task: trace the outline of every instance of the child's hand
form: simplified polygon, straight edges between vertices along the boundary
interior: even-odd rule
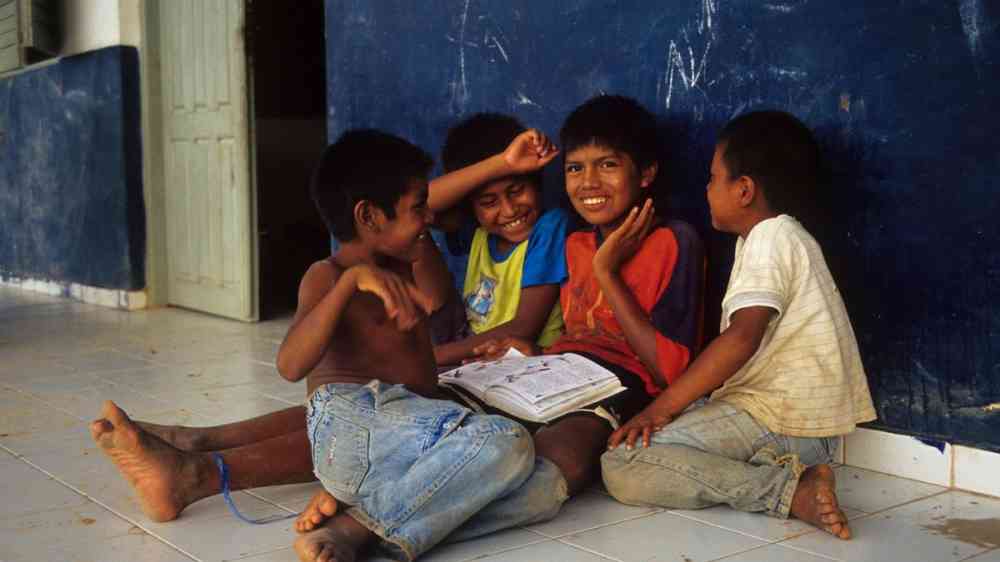
[[[495,339],[479,345],[472,349],[475,357],[466,360],[463,362],[480,361],[490,361],[500,359],[507,353],[510,348],[514,348],[526,356],[540,355],[540,348],[534,343],[524,339],[516,337],[506,337],[501,339]]]
[[[614,450],[624,439],[627,449],[632,450],[637,439],[641,435],[643,447],[648,447],[651,435],[660,430],[672,421],[673,417],[667,414],[656,411],[654,403],[635,416],[610,435],[607,444],[609,450]]]
[[[533,172],[543,167],[554,159],[559,151],[546,135],[536,129],[531,129],[520,134],[514,139],[503,153],[503,158],[515,173],[526,173]]]
[[[365,265],[358,265],[352,267],[357,291],[372,293],[382,300],[387,316],[395,321],[398,329],[405,331],[412,329],[421,320],[421,313],[428,314],[433,310],[433,301],[412,283],[403,279],[395,273],[376,267]]]
[[[612,273],[617,272],[621,265],[631,257],[638,249],[654,224],[654,211],[651,199],[647,199],[641,208],[635,207],[631,210],[622,224],[606,238],[598,249],[593,259],[593,266],[596,273]]]

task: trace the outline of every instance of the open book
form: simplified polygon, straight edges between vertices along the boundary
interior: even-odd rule
[[[512,349],[507,355],[496,361],[474,362],[440,374],[439,384],[460,392],[466,391],[482,402],[520,419],[540,423],[545,423],[574,410],[614,395],[625,390],[616,375],[590,360],[576,354],[545,355],[526,357]]]

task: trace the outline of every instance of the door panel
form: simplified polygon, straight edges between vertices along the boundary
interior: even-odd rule
[[[257,317],[255,285],[256,240],[255,195],[251,179],[245,45],[243,35],[245,20],[244,0],[159,0],[158,4],[162,49],[162,69],[164,100],[165,193],[168,267],[168,299],[171,304],[250,321]]]

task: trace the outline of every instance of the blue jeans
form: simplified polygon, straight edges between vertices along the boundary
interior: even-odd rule
[[[819,438],[802,438],[773,433],[759,423],[746,411],[723,402],[714,401],[686,412],[651,437],[648,449],[638,443],[630,452],[623,444],[602,456],[602,473],[607,490],[622,503],[690,509],[698,509],[725,503],[741,511],[763,511],[778,518],[787,518],[799,479],[806,466],[831,462],[839,442],[837,437]]]
[[[380,537],[390,555],[410,561],[448,537],[454,540],[466,539],[509,527],[547,520],[555,515],[567,497],[565,480],[553,463],[535,456],[531,435],[517,423],[501,416],[479,415],[454,402],[423,398],[402,387],[374,381],[368,384],[329,384],[316,389],[308,401],[307,428],[311,442],[315,474],[326,490],[350,507],[346,513]]]

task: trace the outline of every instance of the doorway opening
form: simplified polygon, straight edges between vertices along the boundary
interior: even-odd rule
[[[310,264],[330,254],[328,234],[310,198],[308,186],[313,165],[326,145],[326,61],[324,0],[297,0],[292,8],[285,0],[251,0],[247,5],[251,40],[248,44],[252,89],[259,240],[259,288],[260,318],[265,319],[288,314],[296,309],[298,282]]]

